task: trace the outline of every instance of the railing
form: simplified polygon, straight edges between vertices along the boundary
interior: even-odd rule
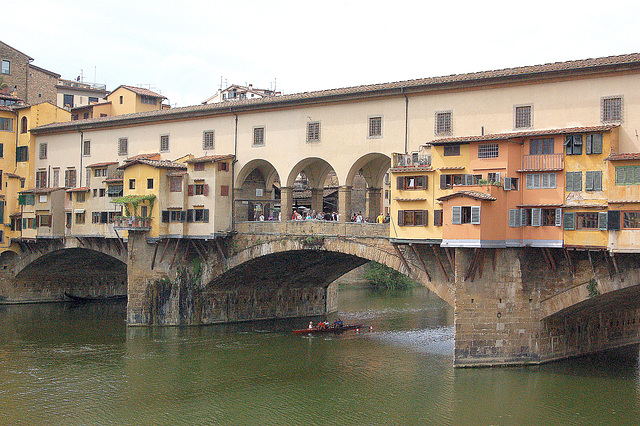
[[[127,217],[118,216],[114,218],[114,227],[120,229],[134,229],[138,230],[149,229],[151,228],[151,218]]]
[[[394,154],[393,163],[393,167],[427,167],[431,165],[431,156],[422,154]]]
[[[522,170],[538,171],[543,170],[563,170],[563,154],[545,154],[543,155],[523,155]]]

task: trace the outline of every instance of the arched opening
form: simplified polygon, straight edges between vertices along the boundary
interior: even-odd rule
[[[244,166],[238,175],[234,196],[235,208],[235,222],[252,221],[261,221],[278,220],[280,213],[280,181],[279,176],[275,168],[268,162],[264,160],[253,160]]]
[[[379,153],[371,153],[362,157],[355,162],[348,173],[345,182],[347,188],[351,188],[352,200],[351,206],[352,214],[356,205],[355,201],[365,206],[362,212],[365,220],[371,222],[375,222],[380,215],[388,214],[390,202],[389,196],[390,192],[390,182],[388,178],[388,172],[391,165],[391,159],[386,155]]]
[[[22,117],[21,122],[21,133],[27,133],[28,129],[28,124],[27,117]]]

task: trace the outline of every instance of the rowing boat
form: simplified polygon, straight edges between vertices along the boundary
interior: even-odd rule
[[[332,325],[325,327],[320,327],[316,326],[309,328],[299,329],[293,330],[293,333],[298,334],[317,334],[328,333],[339,334],[349,330],[358,330],[364,327],[364,324],[351,324],[339,326],[337,325]]]

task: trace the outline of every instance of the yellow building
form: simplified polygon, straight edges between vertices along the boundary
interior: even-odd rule
[[[640,239],[640,153],[631,153],[627,154],[612,154],[606,158],[609,179],[607,187],[608,193],[608,211],[605,216],[601,213],[601,224],[604,229],[606,219],[606,228],[608,232],[608,249],[612,252],[637,252]]]
[[[106,101],[82,106],[71,109],[73,120],[96,118],[160,110],[168,108],[168,105],[164,105],[163,100],[167,98],[148,89],[129,86],[121,85],[106,96]]]

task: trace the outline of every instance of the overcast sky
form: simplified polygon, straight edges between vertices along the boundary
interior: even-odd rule
[[[0,40],[34,58],[34,64],[73,80],[82,73],[84,81],[104,83],[110,91],[121,84],[142,85],[165,95],[174,107],[198,104],[216,92],[221,84],[251,84],[259,88],[276,88],[286,94],[374,83],[379,83],[628,53],[640,52],[639,1],[496,1],[370,0],[366,1],[246,0],[224,1],[111,0],[107,1],[33,0],[28,2],[4,2]]]

